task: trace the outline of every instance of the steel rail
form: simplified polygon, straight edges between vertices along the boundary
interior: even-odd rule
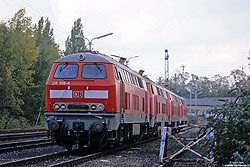
[[[0,130],[0,134],[11,133],[18,133],[31,132],[46,131],[44,128],[35,128],[33,129],[2,129]]]
[[[28,164],[30,164],[36,162],[40,162],[44,160],[50,159],[61,156],[67,155],[70,152],[68,151],[63,151],[65,152],[60,152],[54,153],[38,156],[27,158],[19,160],[15,160],[10,162],[1,163],[0,166],[1,167],[17,166],[22,166]]]
[[[22,138],[35,137],[47,136],[49,134],[45,131],[40,131],[42,132],[24,133],[16,133],[6,134],[2,135],[1,133],[0,138],[0,140],[5,140],[18,139]]]
[[[77,158],[70,160],[66,161],[51,165],[48,167],[54,167],[69,166],[73,166],[80,163],[88,161],[92,159],[107,155],[113,154],[120,151],[136,146],[144,144],[150,142],[154,140],[158,139],[160,138],[157,137],[153,138],[137,142],[131,144],[125,145],[118,147],[103,151],[88,155]]]
[[[70,166],[74,164],[77,164],[81,162],[96,158],[102,156],[112,154],[119,151],[130,148],[130,147],[137,146],[140,144],[143,144],[157,139],[159,138],[152,138],[150,139],[134,143],[131,144],[118,147],[101,152],[99,152],[87,155],[71,160],[55,164],[49,165],[52,166]],[[38,156],[27,158],[19,160],[15,160],[10,162],[1,163],[0,166],[0,167],[17,166],[23,166],[29,164],[34,164],[35,162],[39,162],[54,158],[63,156],[68,155],[76,154],[80,151],[78,150],[74,150],[72,151],[66,151],[54,153]]]
[[[51,145],[55,144],[49,139],[42,139],[38,140],[25,141],[19,142],[15,142],[3,144],[0,145],[1,149],[0,147],[0,153],[3,152],[9,152],[19,150],[27,149],[31,148],[42,147]]]

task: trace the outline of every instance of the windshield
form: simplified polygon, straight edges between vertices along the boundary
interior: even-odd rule
[[[107,77],[105,65],[101,64],[93,63],[95,64],[87,64],[83,65],[82,72],[82,78],[89,79],[105,79]]]
[[[58,65],[54,74],[54,78],[76,78],[78,73],[78,65],[76,64],[70,64],[66,63],[64,64],[60,64]]]

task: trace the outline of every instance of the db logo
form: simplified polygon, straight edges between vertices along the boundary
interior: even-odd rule
[[[73,91],[73,98],[83,98],[83,91]]]

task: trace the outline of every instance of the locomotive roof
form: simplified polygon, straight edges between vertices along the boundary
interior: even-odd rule
[[[146,82],[152,83],[151,84],[163,89],[164,90],[168,92],[173,95],[175,95],[175,96],[180,98],[183,99],[182,97],[176,94],[163,86],[153,81],[147,77],[145,77],[143,78],[147,81]]]
[[[69,55],[68,55],[57,60],[54,62],[92,62],[109,63],[116,64],[117,66],[127,70],[128,71],[141,78],[143,77],[135,71],[131,69],[123,64],[120,63],[114,59],[106,55],[102,54],[98,52],[83,52],[81,53],[77,53]],[[85,60],[81,61],[78,59],[79,55],[83,55]]]
[[[55,61],[57,62],[95,62],[110,63],[114,63],[115,60],[105,55],[100,54],[92,52],[82,52],[84,53],[79,53],[68,55],[57,60]],[[84,60],[82,61],[79,60],[78,57],[79,55],[83,55],[84,56]]]
[[[54,62],[93,62],[110,63],[115,64],[122,68],[127,70],[133,73],[138,76],[138,77],[143,78],[148,82],[164,89],[165,90],[166,90],[172,94],[174,94],[176,96],[181,97],[160,85],[146,77],[143,77],[135,71],[124,65],[118,62],[112,58],[106,55],[102,54],[98,52],[83,52],[81,53],[77,53],[69,55],[68,55],[57,60]],[[81,61],[78,59],[79,55],[84,55],[84,59],[85,60]]]

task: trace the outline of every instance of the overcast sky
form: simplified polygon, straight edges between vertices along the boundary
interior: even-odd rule
[[[54,29],[55,39],[62,50],[66,39],[69,35],[74,22],[77,18],[81,18],[84,28],[84,34],[87,38],[91,38],[112,32],[115,34],[98,40],[94,40],[94,49],[109,55],[112,54],[128,58],[134,56],[140,56],[130,60],[130,67],[137,71],[141,69],[145,70],[145,74],[154,80],[158,80],[159,76],[164,76],[164,53],[165,49],[169,49],[170,76],[173,76],[176,71],[181,69],[181,65],[185,65],[185,71],[201,76],[206,76],[210,77],[216,74],[224,75],[229,75],[232,69],[243,68],[248,75],[250,71],[247,65],[250,47],[250,0],[125,0],[66,0],[0,0],[0,20],[7,21],[21,8],[25,8],[28,16],[32,16],[34,25],[42,17],[48,17]]]

